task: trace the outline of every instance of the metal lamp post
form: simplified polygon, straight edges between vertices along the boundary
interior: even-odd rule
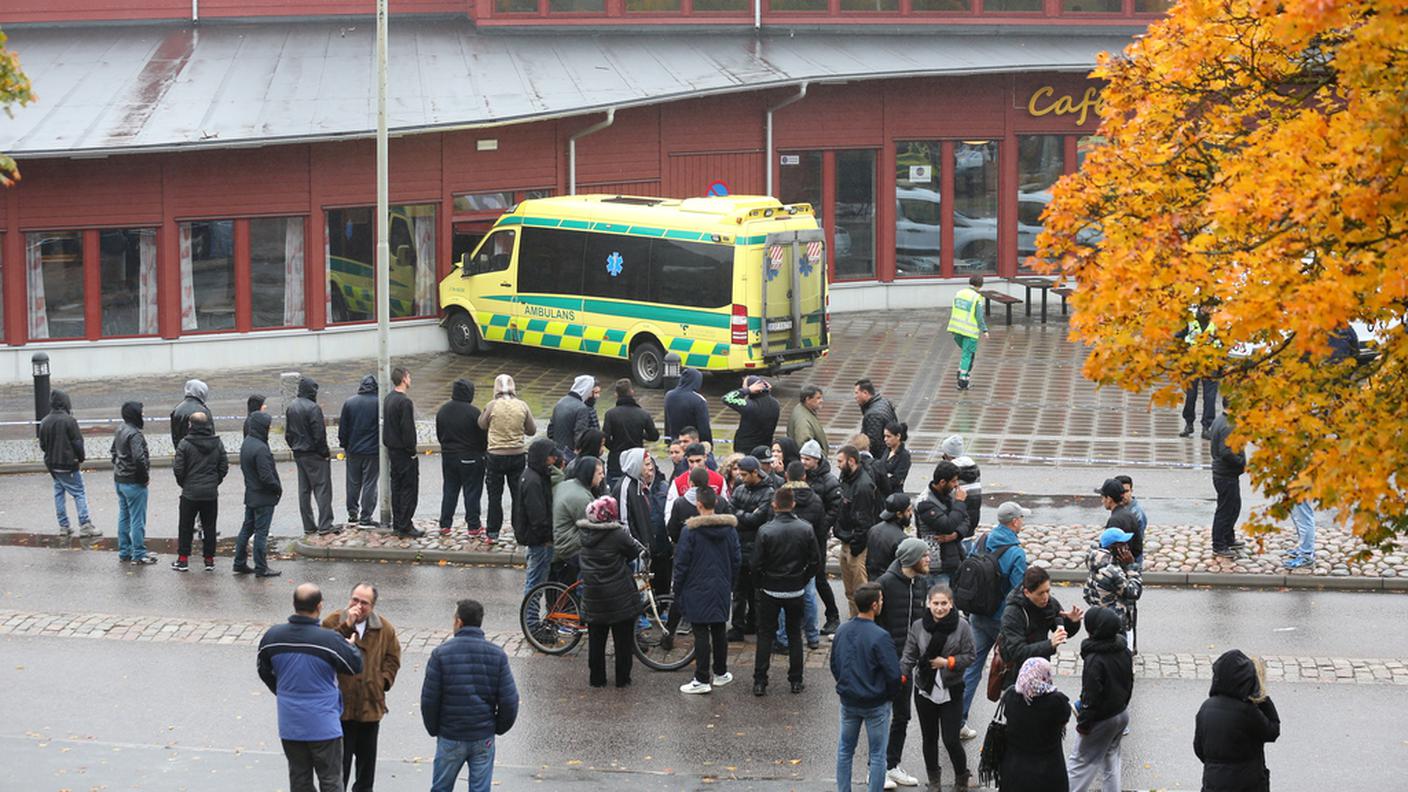
[[[35,430],[37,437],[39,432],[38,423],[49,413],[51,388],[50,383],[50,369],[49,356],[43,352],[37,352],[32,357],[32,371],[34,386],[34,402],[36,426]]]
[[[376,10],[377,108],[376,159],[377,198],[376,299],[378,359],[381,385],[378,389],[378,412],[379,482],[381,525],[388,526],[392,522],[389,460],[384,438],[385,416],[385,401],[391,388],[389,353],[389,263],[390,259],[389,226],[387,102],[388,70],[387,32],[388,24],[387,0],[377,0]]]

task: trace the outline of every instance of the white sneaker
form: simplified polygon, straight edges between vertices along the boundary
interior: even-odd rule
[[[733,681],[733,676],[730,671],[723,674],[714,676],[712,683],[712,687],[722,687],[727,685]]]
[[[712,686],[708,684],[701,683],[696,680],[692,680],[688,683],[680,686],[680,692],[687,694],[707,694],[711,692]]]
[[[978,735],[976,731],[970,728],[966,724],[960,728],[959,734],[960,739],[966,741],[976,738]]]
[[[897,783],[887,775],[884,782],[883,789],[888,790],[894,790],[898,788]]]
[[[919,782],[917,778],[907,773],[897,766],[897,767],[888,770],[886,776],[887,780],[892,781],[901,786],[918,786]]]

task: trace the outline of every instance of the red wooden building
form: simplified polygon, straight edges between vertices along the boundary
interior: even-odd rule
[[[503,208],[527,195],[597,192],[676,196],[767,192],[816,205],[832,240],[833,311],[935,305],[970,274],[1016,275],[1032,250],[1051,183],[1076,168],[1095,122],[1096,87],[1085,78],[1099,51],[1116,50],[1164,10],[1153,0],[392,0],[390,104],[394,351],[443,349],[433,286]],[[0,148],[19,160],[24,179],[0,195],[0,380],[27,377],[30,353],[47,350],[57,370],[99,375],[367,356],[371,347],[374,95],[371,3],[237,0],[9,0],[0,17],[39,100],[0,122]]]

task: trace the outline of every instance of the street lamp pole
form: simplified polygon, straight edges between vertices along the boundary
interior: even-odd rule
[[[387,30],[388,24],[387,0],[377,0],[376,11],[377,109],[376,156],[377,201],[376,291],[378,365],[380,372],[378,394],[378,423],[380,514],[382,527],[392,524],[389,459],[384,439],[385,415],[385,402],[391,387],[389,348],[389,262],[390,256],[389,229],[387,98],[388,76]]]

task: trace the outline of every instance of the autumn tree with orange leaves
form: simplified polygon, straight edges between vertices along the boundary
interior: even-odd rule
[[[29,80],[21,69],[18,57],[5,48],[7,37],[0,30],[0,107],[9,118],[12,113],[12,106],[18,104],[22,106],[34,100]],[[19,171],[14,160],[0,151],[0,186],[9,186],[19,178]]]
[[[1408,534],[1408,330],[1400,323],[1408,311],[1408,2],[1401,0],[1184,0],[1122,53],[1102,57],[1093,76],[1105,80],[1099,145],[1076,173],[1057,184],[1038,249],[1045,270],[1077,281],[1071,335],[1091,348],[1084,374],[1096,383],[1152,393],[1155,404],[1176,404],[1185,385],[1200,377],[1219,377],[1235,418],[1234,444],[1250,443],[1249,474],[1273,503],[1252,519],[1251,531],[1264,532],[1301,500],[1335,510],[1368,545],[1388,546]],[[1354,320],[1376,328],[1375,360],[1330,363],[1329,335]],[[1190,345],[1174,338],[1196,307],[1209,311],[1223,345]]]

